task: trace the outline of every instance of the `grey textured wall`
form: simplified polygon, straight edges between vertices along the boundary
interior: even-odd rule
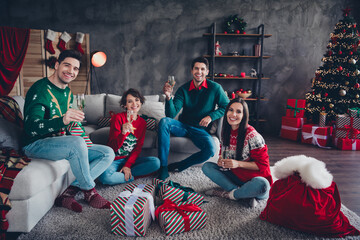
[[[227,16],[237,14],[247,22],[247,32],[250,32],[262,22],[265,26],[265,32],[274,36],[265,40],[264,52],[273,58],[264,61],[264,74],[272,79],[263,81],[262,92],[269,101],[262,103],[262,115],[268,120],[264,129],[278,135],[281,118],[285,112],[285,106],[287,98],[304,98],[304,94],[310,89],[310,79],[314,76],[314,72],[320,64],[332,31],[335,25],[342,17],[342,9],[348,6],[353,7],[353,15],[358,19],[359,14],[354,6],[359,5],[356,1],[332,0],[245,0],[241,1],[231,0],[107,0],[100,1],[90,0],[73,1],[25,0],[1,0],[0,5],[0,25],[41,29],[52,29],[57,31],[80,32],[90,33],[90,42],[91,50],[101,50],[107,52],[108,60],[105,66],[96,70],[97,82],[92,84],[92,93],[109,93],[120,94],[129,87],[140,88],[143,94],[159,94],[163,83],[170,74],[176,76],[178,86],[190,79],[190,61],[195,57],[207,53],[208,49],[207,39],[202,36],[214,21],[220,26]],[[231,90],[241,88],[245,83],[241,81],[234,81],[226,85]],[[229,63],[230,69],[236,72],[236,63]],[[249,69],[240,69],[247,72]]]

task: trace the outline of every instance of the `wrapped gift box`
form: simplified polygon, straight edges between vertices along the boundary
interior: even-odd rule
[[[349,107],[348,112],[350,116],[351,117],[356,118],[360,118],[360,108],[350,108]]]
[[[332,127],[330,126],[324,127],[320,127],[314,124],[304,124],[302,128],[301,138],[301,142],[304,143],[312,144],[321,147],[326,147],[330,145],[331,143]]]
[[[302,99],[288,99],[287,101],[286,112],[286,116],[289,117],[296,117],[301,118],[299,117],[304,117],[306,101]]]
[[[327,113],[323,112],[320,112],[319,117],[319,126],[321,127],[325,127],[326,125],[326,121]]]
[[[338,138],[334,138],[334,144],[338,149],[345,150],[350,150],[355,151],[360,150],[360,139],[356,139]]]
[[[111,217],[111,229],[112,233],[116,235],[127,236],[145,236],[147,230],[151,222],[151,216],[154,220],[154,206],[155,186],[150,184],[128,184],[125,188],[113,202],[110,209]]]
[[[207,222],[207,214],[198,206],[196,204],[187,202],[175,203],[168,199],[164,200],[164,204],[158,207],[155,214],[158,220],[161,227],[166,234],[166,235],[170,236],[174,234],[184,232],[201,229],[205,227]]]
[[[300,139],[301,135],[301,129],[306,119],[304,118],[298,118],[288,117],[284,116],[286,117],[282,117],[282,124],[280,133],[280,137],[292,140],[297,141]]]
[[[201,206],[202,205],[204,201],[204,197],[198,193],[194,192],[191,188],[185,187],[171,181],[163,181],[159,179],[153,179],[153,185],[155,185],[159,191],[158,190],[158,194],[162,200],[168,199],[176,203],[185,201],[193,203],[199,206]]]
[[[336,124],[335,122],[336,129],[333,135],[337,138],[349,138],[353,139],[355,138],[360,139],[360,118],[355,118],[351,117],[347,114],[336,115]]]

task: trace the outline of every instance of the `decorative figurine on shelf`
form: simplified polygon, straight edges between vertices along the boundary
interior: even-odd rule
[[[251,77],[256,78],[257,76],[257,71],[253,68],[252,67],[250,74]]]
[[[215,48],[215,55],[217,55],[221,56],[222,54],[221,49],[220,51],[220,46],[219,41],[216,41]]]

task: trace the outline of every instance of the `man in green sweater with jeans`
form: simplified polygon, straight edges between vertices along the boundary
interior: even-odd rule
[[[25,101],[24,112],[25,145],[23,148],[25,154],[31,158],[41,158],[51,161],[55,161],[65,159],[69,161],[71,169],[76,179],[55,201],[55,205],[67,208],[78,213],[82,211],[82,207],[75,199],[75,195],[81,191],[84,193],[84,200],[92,207],[102,209],[110,209],[110,202],[103,198],[96,192],[94,179],[104,172],[112,162],[114,158],[114,151],[108,146],[94,144],[89,148],[82,137],[70,135],[66,131],[66,127],[75,122],[81,122],[84,118],[84,112],[72,108],[72,104],[73,96],[68,86],[77,76],[79,72],[81,56],[79,52],[72,50],[65,50],[59,56],[58,60],[55,65],[55,71],[50,77],[41,79],[34,83],[27,93]]]
[[[212,137],[208,132],[212,122],[222,117],[229,100],[220,84],[205,79],[209,72],[209,64],[206,58],[199,57],[193,60],[191,66],[191,71],[193,79],[179,87],[174,97],[170,97],[174,88],[168,82],[163,86],[163,91],[166,96],[165,111],[166,117],[162,119],[159,124],[158,140],[159,146],[158,151],[158,155],[161,162],[161,166],[159,174],[159,178],[164,180],[169,176],[168,171],[182,171],[191,166],[206,161],[216,153],[216,147]],[[171,164],[167,167],[170,144],[170,134],[180,137],[188,137],[200,150],[182,161]],[[178,121],[173,119],[182,108],[183,110]]]

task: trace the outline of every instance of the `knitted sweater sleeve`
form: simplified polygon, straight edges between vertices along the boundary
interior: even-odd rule
[[[185,96],[184,95],[184,90],[183,85],[182,87],[178,89],[173,99],[171,99],[165,102],[165,114],[167,117],[174,118],[182,108],[184,103]]]
[[[119,113],[114,115],[113,115],[111,119],[110,132],[109,134],[108,145],[109,146],[115,151],[116,153],[123,144],[125,139],[128,134],[122,134],[122,125],[127,121],[126,119],[126,115],[122,114],[123,113]]]

